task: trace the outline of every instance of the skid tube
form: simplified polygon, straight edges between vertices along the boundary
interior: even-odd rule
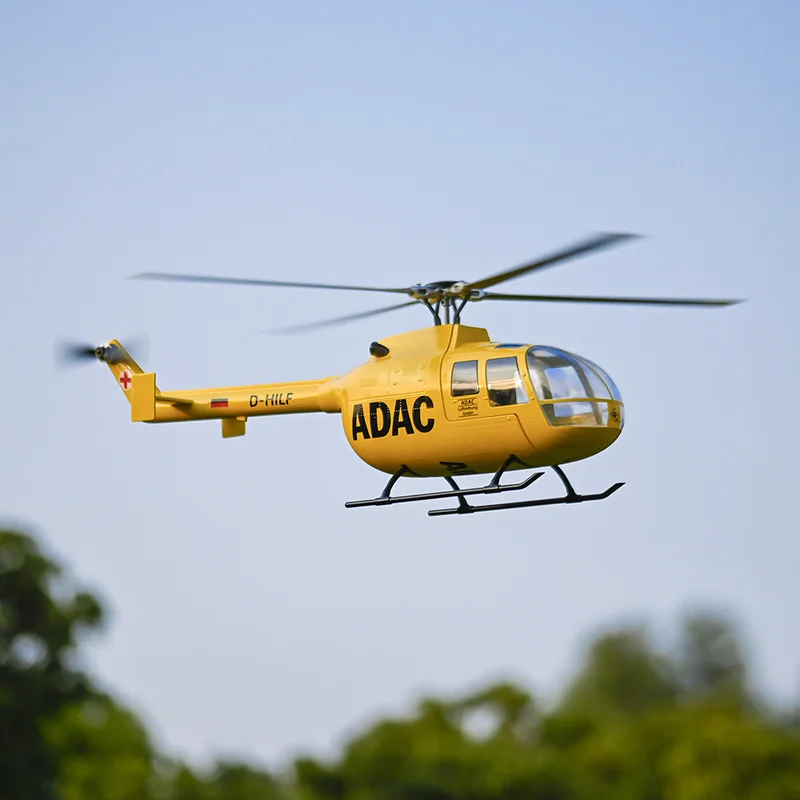
[[[452,488],[448,491],[433,492],[410,495],[391,496],[391,492],[394,486],[401,477],[414,474],[412,470],[405,465],[392,475],[380,496],[374,499],[351,501],[344,503],[347,508],[388,505],[403,502],[413,502],[454,497],[461,499],[466,495],[484,494],[520,490],[528,487],[536,480],[543,476],[543,472],[534,473],[523,481],[518,483],[501,486],[499,482],[506,470],[515,462],[527,466],[512,454],[497,471],[488,485],[469,489],[460,489],[451,476],[442,476]]]
[[[428,516],[440,516],[456,514],[467,514],[483,511],[505,510],[548,505],[587,502],[605,499],[622,487],[624,482],[616,483],[602,493],[587,495],[577,494],[562,469],[556,465],[551,467],[565,486],[566,492],[564,496],[534,500],[482,505],[471,505],[466,501],[465,496],[484,494],[493,494],[524,489],[543,476],[545,472],[535,472],[526,479],[516,484],[501,485],[500,480],[505,471],[515,462],[523,466],[527,466],[515,456],[511,455],[498,470],[486,486],[462,490],[451,476],[443,476],[452,490],[408,495],[392,496],[391,491],[400,478],[414,473],[404,464],[389,480],[380,496],[372,499],[345,502],[345,507],[350,508],[372,506],[380,506],[403,502],[418,502],[428,500],[454,498],[458,499],[458,506],[454,508],[428,510]]]

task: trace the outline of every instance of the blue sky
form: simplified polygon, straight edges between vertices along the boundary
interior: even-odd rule
[[[327,751],[373,715],[401,710],[422,692],[456,692],[497,677],[517,678],[545,696],[559,688],[596,626],[643,618],[664,631],[681,610],[700,603],[733,610],[756,651],[756,676],[771,697],[796,698],[800,671],[797,607],[797,359],[796,260],[800,245],[799,6],[787,3],[420,3],[0,3],[0,283],[3,395],[0,512],[6,522],[30,525],[105,598],[111,611],[109,632],[90,652],[102,680],[139,708],[167,747],[194,757],[230,752],[276,764],[299,748]],[[95,364],[69,372],[53,368],[53,345],[63,335],[95,342],[145,333],[150,341],[146,361],[164,389],[313,378],[345,372],[366,359],[369,341],[429,324],[422,308],[287,339],[264,336],[263,329],[370,308],[376,295],[145,283],[126,279],[143,270],[385,285],[480,277],[520,263],[597,230],[633,231],[647,239],[505,285],[509,291],[748,298],[748,303],[721,311],[480,303],[467,318],[501,340],[557,345],[587,356],[612,374],[626,402],[626,429],[612,449],[569,470],[579,490],[594,491],[621,480],[627,485],[605,503],[461,518],[427,518],[424,507],[345,510],[343,501],[374,495],[384,482],[349,450],[338,418],[319,415],[252,421],[244,439],[222,441],[218,425],[136,426],[109,373]]]

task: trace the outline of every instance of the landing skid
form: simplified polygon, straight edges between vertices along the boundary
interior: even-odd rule
[[[468,514],[483,511],[505,510],[538,506],[587,502],[605,499],[622,487],[624,482],[616,483],[602,493],[586,495],[577,494],[560,466],[551,467],[565,486],[566,492],[563,496],[526,501],[479,505],[471,505],[464,497],[481,494],[494,494],[525,489],[545,474],[542,472],[535,472],[523,481],[513,484],[501,485],[500,480],[509,467],[515,463],[525,466],[519,459],[512,455],[504,463],[486,486],[467,489],[460,489],[452,476],[444,476],[444,480],[451,486],[451,490],[408,495],[392,496],[391,491],[401,477],[413,474],[407,466],[403,465],[389,480],[380,496],[372,499],[345,502],[345,507],[350,508],[370,506],[380,506],[398,503],[453,498],[458,499],[458,506],[454,508],[428,510],[428,516],[440,516],[456,514]]]

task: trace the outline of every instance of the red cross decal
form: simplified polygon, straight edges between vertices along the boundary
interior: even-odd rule
[[[125,369],[119,378],[120,385],[121,383],[125,391],[127,391],[132,381],[131,373]]]

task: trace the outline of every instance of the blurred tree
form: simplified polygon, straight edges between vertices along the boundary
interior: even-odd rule
[[[43,554],[34,539],[21,532],[0,529],[0,796],[5,800],[37,800],[54,797],[54,783],[58,769],[57,757],[44,735],[44,723],[57,715],[69,704],[87,696],[90,691],[88,679],[74,664],[78,639],[81,633],[99,626],[103,614],[96,598],[69,585],[57,564]]]
[[[268,772],[240,762],[218,761],[208,773],[203,775],[194,772],[186,765],[180,765],[174,776],[161,796],[168,800],[286,800],[288,796],[281,784]]]
[[[469,726],[473,720],[483,727],[488,727],[492,736],[502,738],[512,737],[525,738],[532,736],[537,720],[537,712],[533,699],[526,691],[508,682],[501,682],[485,688],[450,705],[450,713],[458,722],[460,727]]]
[[[722,708],[717,704],[702,704],[686,710],[680,716],[680,727],[662,761],[665,795],[671,800],[714,800],[725,797],[759,800],[800,800],[800,739],[787,730],[768,724],[765,720],[731,708]]]
[[[257,769],[247,764],[236,762],[218,762],[210,778],[209,782],[212,792],[209,796],[209,800],[229,800],[233,798],[237,800],[280,800],[284,795],[275,779],[266,771]]]
[[[325,766],[312,759],[302,759],[295,763],[298,797],[319,800],[442,800],[491,800],[495,798],[557,800],[577,800],[581,797],[580,780],[560,753],[537,750],[530,741],[533,702],[525,691],[505,682],[449,703],[433,700],[421,701],[416,715],[408,719],[382,721],[349,743],[339,764]],[[471,733],[467,712],[491,723],[486,731]]]
[[[158,795],[165,800],[206,800],[206,785],[203,779],[196,774],[188,765],[181,762],[171,766],[166,783],[166,788]]]
[[[98,627],[102,616],[98,600],[74,586],[28,535],[4,530],[0,534],[0,800],[354,800],[706,800],[800,800],[800,727],[795,709],[769,710],[753,701],[745,653],[734,625],[726,617],[695,613],[683,620],[677,645],[666,653],[658,652],[642,627],[613,630],[598,636],[586,650],[584,661],[555,707],[546,712],[523,688],[508,682],[495,683],[454,699],[425,698],[409,717],[381,720],[349,741],[340,758],[326,764],[309,757],[297,760],[287,781],[245,762],[220,760],[204,772],[160,756],[140,719],[110,696],[98,691],[76,663],[81,634]]]
[[[669,660],[655,652],[644,628],[633,628],[603,634],[590,647],[584,664],[565,692],[559,709],[574,715],[589,717],[607,717],[644,714],[667,706],[675,700],[677,693],[673,667]]]
[[[725,616],[706,613],[694,613],[687,616],[683,622],[677,656],[677,676],[682,694],[693,699],[714,697],[721,700],[747,704],[750,700],[749,680],[742,647],[739,635],[731,621]]]
[[[142,724],[132,713],[116,704],[110,697],[98,694],[64,707],[58,715],[44,722],[43,729],[46,740],[58,756],[60,764],[58,786],[62,800],[139,800],[157,794],[158,777],[156,755]]]

